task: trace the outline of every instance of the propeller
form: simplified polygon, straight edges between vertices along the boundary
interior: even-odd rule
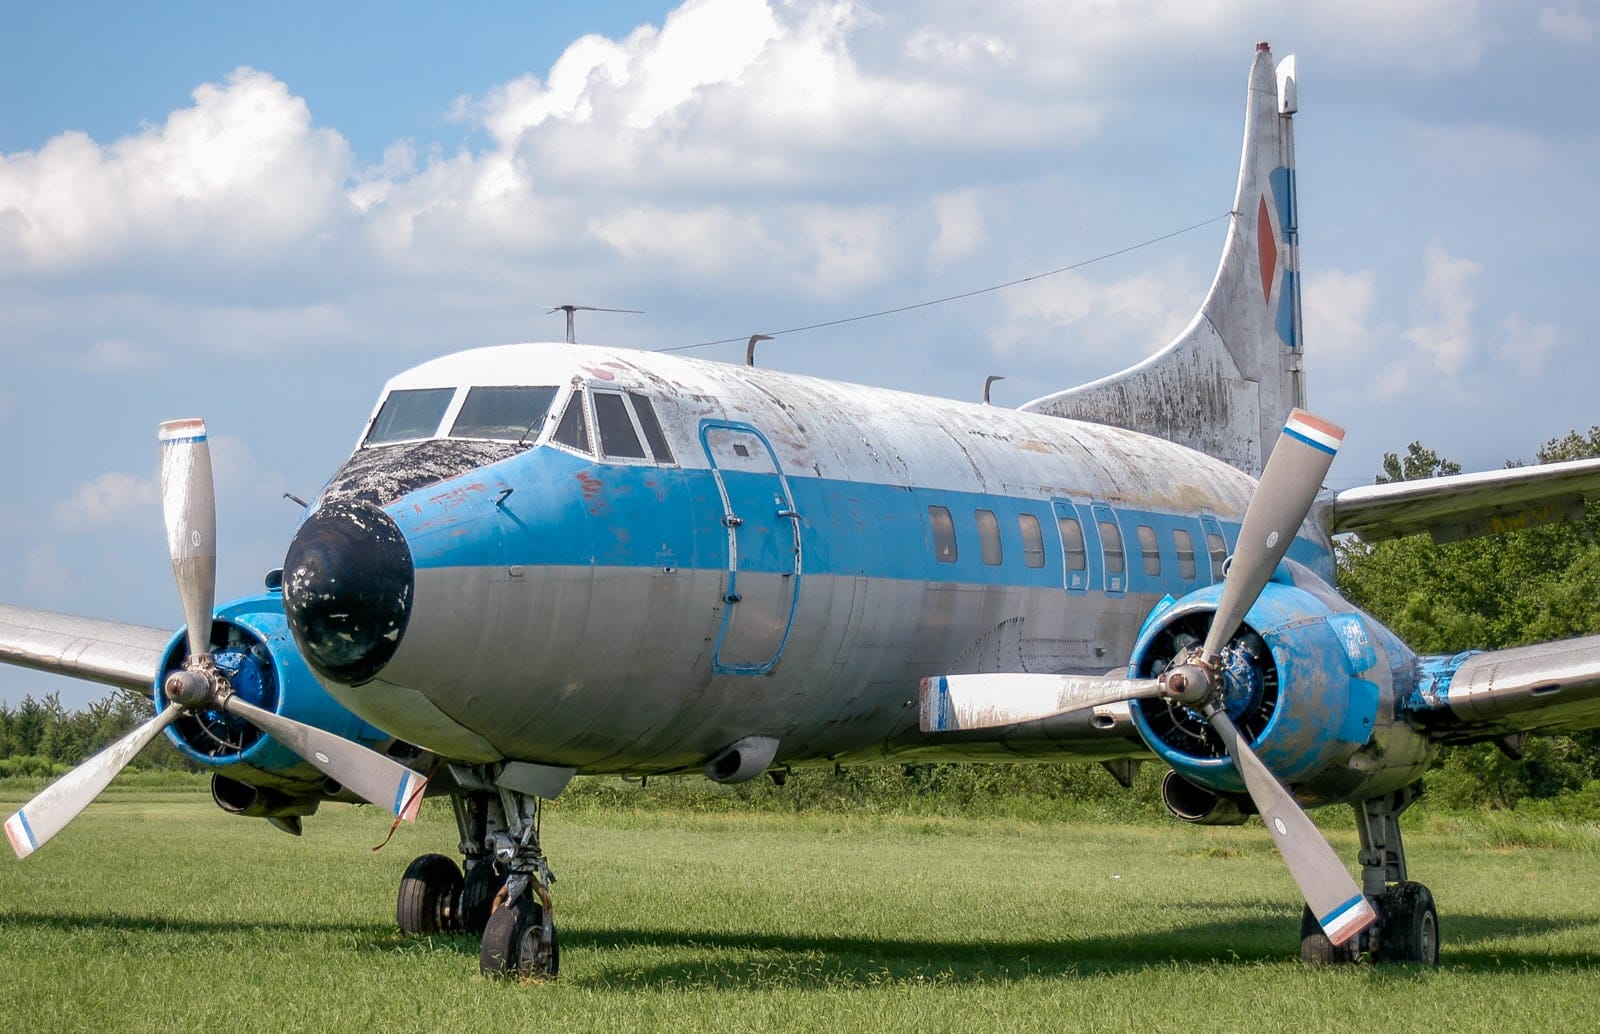
[[[921,690],[922,728],[926,731],[1003,726],[1122,701],[1163,695],[1199,711],[1222,740],[1304,898],[1333,944],[1342,944],[1376,921],[1376,913],[1317,827],[1239,733],[1223,704],[1222,652],[1280,563],[1308,514],[1344,435],[1340,428],[1297,408],[1291,413],[1248,506],[1212,621],[1203,644],[1177,657],[1158,679],[982,674],[924,679]]]
[[[172,566],[187,625],[188,656],[182,669],[171,674],[162,686],[169,704],[159,713],[45,789],[5,821],[6,835],[19,859],[28,856],[73,820],[155,736],[187,712],[218,709],[255,725],[324,774],[362,798],[408,821],[415,820],[427,778],[375,751],[311,725],[259,708],[235,695],[227,679],[213,661],[210,641],[216,581],[215,502],[211,460],[204,421],[184,418],[159,425],[163,511]]]

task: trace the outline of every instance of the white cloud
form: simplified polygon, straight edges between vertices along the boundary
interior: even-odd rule
[[[1537,23],[1540,30],[1553,39],[1586,46],[1595,38],[1596,19],[1583,12],[1576,0],[1567,0],[1562,3],[1541,8],[1537,18]]]
[[[975,190],[964,190],[936,196],[931,200],[938,229],[935,238],[929,249],[929,257],[933,265],[937,267],[968,255],[987,244],[989,240],[979,193]]]
[[[154,352],[140,348],[126,338],[104,338],[93,342],[87,353],[74,362],[79,368],[93,372],[115,374],[153,365],[159,361],[159,356]]]
[[[103,147],[76,130],[53,138],[39,151],[0,156],[0,211],[7,217],[0,227],[0,264],[46,270],[71,269],[131,251],[145,254],[196,251],[209,261],[254,262],[334,228],[348,205],[341,191],[351,163],[345,140],[332,130],[312,128],[308,106],[270,75],[241,67],[223,85],[205,84],[193,91],[194,106],[173,112],[165,122]]]
[[[1002,293],[1005,317],[989,334],[994,353],[1004,357],[1029,354],[1070,356],[1081,369],[1103,368],[1106,374],[1145,358],[1170,342],[1192,318],[1203,286],[1186,268],[1169,266],[1102,283],[1072,272],[1036,281]]]
[[[1543,373],[1552,354],[1569,342],[1573,336],[1564,328],[1550,322],[1531,322],[1519,313],[1512,313],[1503,323],[1504,338],[1497,354],[1500,359],[1510,364],[1526,377],[1533,378]]]
[[[1484,267],[1476,262],[1451,255],[1438,239],[1429,241],[1424,256],[1425,278],[1421,292],[1414,302],[1416,321],[1402,336],[1429,356],[1437,370],[1449,376],[1458,374],[1473,354],[1472,317],[1477,305],[1475,284]]]
[[[54,601],[65,597],[75,584],[71,569],[61,562],[57,549],[52,545],[42,545],[29,550],[24,557],[24,567],[21,578],[21,587],[28,596],[47,601]]]
[[[75,530],[82,530],[100,527],[123,520],[130,515],[157,505],[161,496],[154,477],[142,478],[121,471],[111,471],[78,486],[69,498],[57,502],[52,510],[53,517],[64,527]]]

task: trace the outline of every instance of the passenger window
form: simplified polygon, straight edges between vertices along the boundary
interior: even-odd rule
[[[552,438],[553,441],[585,453],[591,453],[586,415],[585,396],[581,388],[573,392],[560,422]]]
[[[626,403],[620,394],[608,392],[594,392],[596,419],[602,455],[617,458],[646,459],[645,453],[628,414]]]
[[[1212,582],[1220,581],[1223,577],[1226,555],[1226,546],[1224,540],[1218,533],[1206,532],[1206,538],[1210,559]]]
[[[665,438],[651,402],[646,396],[630,392],[629,396],[632,401],[634,410],[656,462],[669,464],[675,462],[672,452]]]
[[[1143,525],[1137,525],[1136,530],[1140,545],[1143,563],[1143,571],[1146,576],[1159,576],[1161,570],[1159,550],[1155,531],[1151,526]]]
[[[1067,572],[1081,572],[1087,570],[1087,559],[1085,539],[1081,525],[1074,517],[1061,517],[1058,522],[1064,550],[1064,564]]]
[[[1108,577],[1122,574],[1125,569],[1125,559],[1123,543],[1119,528],[1114,522],[1100,521],[1098,527],[1100,534],[1105,565],[1105,572]]]
[[[1024,555],[1027,567],[1036,569],[1045,567],[1045,554],[1041,526],[1036,516],[1024,513],[1019,515],[1018,522],[1023,545]]]
[[[557,391],[554,386],[542,387],[474,387],[470,389],[450,432],[452,438],[482,438],[520,442],[537,436]]]
[[[392,391],[384,402],[363,444],[368,446],[399,441],[432,438],[437,432],[440,422],[455,393],[455,388],[433,388],[429,389],[406,389]]]
[[[1185,529],[1173,529],[1173,540],[1179,565],[1180,577],[1186,581],[1194,579],[1197,574],[1197,569],[1192,537]]]
[[[929,519],[933,530],[936,556],[940,563],[954,563],[957,559],[957,547],[953,520],[950,512],[945,506],[931,505],[929,509]]]
[[[990,566],[997,566],[1003,563],[1003,553],[997,517],[992,511],[980,509],[976,511],[976,521],[980,537],[980,544],[983,562]]]

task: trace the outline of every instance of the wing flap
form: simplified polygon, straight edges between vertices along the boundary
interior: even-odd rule
[[[168,629],[120,623],[42,610],[0,604],[0,662],[149,693],[160,670],[161,660],[173,633]]]
[[[1580,517],[1585,500],[1600,498],[1600,459],[1581,460],[1353,488],[1338,493],[1323,512],[1322,519],[1331,534],[1353,532],[1368,542],[1427,532],[1439,543],[1510,531]]]

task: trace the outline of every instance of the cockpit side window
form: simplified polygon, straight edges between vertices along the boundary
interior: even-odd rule
[[[455,393],[455,388],[402,389],[391,391],[385,400],[363,443],[368,446],[400,441],[432,438],[437,432],[441,421]]]
[[[552,436],[552,441],[584,453],[591,453],[585,402],[585,392],[580,388],[576,388],[572,393],[557,429]]]
[[[622,395],[614,392],[595,391],[594,396],[595,413],[602,454],[614,458],[647,459],[644,449],[635,430]]]
[[[558,389],[553,386],[479,386],[470,389],[450,432],[450,437],[522,441],[536,438]]]
[[[663,433],[652,403],[646,396],[630,391],[629,395],[641,428],[657,463],[672,464],[675,459]]]

